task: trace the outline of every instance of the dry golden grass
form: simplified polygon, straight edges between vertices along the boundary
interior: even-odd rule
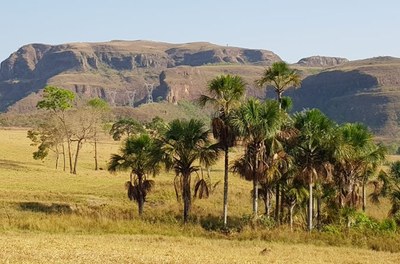
[[[0,258],[6,263],[144,263],[400,263],[400,253],[386,253],[360,249],[320,246],[271,243],[260,241],[236,241],[221,239],[213,239],[143,235],[56,235],[8,233],[0,236]]]
[[[155,178],[156,184],[155,189],[148,197],[143,218],[138,220],[136,205],[126,198],[124,183],[129,178],[128,173],[110,174],[106,170],[93,171],[93,147],[88,143],[84,146],[78,169],[78,175],[73,175],[54,168],[54,159],[50,157],[44,161],[36,161],[31,158],[34,150],[26,136],[26,130],[13,129],[0,131],[0,247],[0,259],[7,263],[127,263],[245,263],[395,263],[399,262],[399,254],[372,251],[353,247],[372,248],[374,241],[357,241],[363,236],[355,236],[341,244],[339,240],[346,237],[322,237],[317,232],[311,236],[302,231],[291,233],[284,228],[270,231],[246,228],[240,233],[234,233],[229,236],[205,230],[201,227],[201,221],[208,217],[217,218],[221,215],[223,190],[221,182],[208,200],[195,200],[192,207],[193,222],[185,227],[181,223],[181,204],[176,202],[172,182],[174,177],[173,173],[162,173]],[[251,183],[244,181],[233,175],[230,179],[230,197],[229,212],[231,219],[238,219],[251,212],[251,204],[250,195]],[[99,147],[99,155],[100,167],[105,168],[110,154],[118,151],[121,142],[113,142],[105,136]],[[211,172],[212,182],[223,181],[222,158]],[[383,207],[370,207],[368,213],[378,218],[386,217],[388,204]],[[239,156],[240,150],[231,152],[232,157]],[[332,244],[349,247],[331,247]],[[395,238],[387,242],[399,241]],[[265,241],[282,241],[277,243]],[[259,254],[265,249],[265,253]]]

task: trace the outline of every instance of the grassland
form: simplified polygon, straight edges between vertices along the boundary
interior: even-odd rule
[[[5,263],[124,263],[260,263],[264,262],[277,263],[400,263],[400,253],[391,245],[400,243],[399,234],[390,235],[386,237],[368,237],[352,232],[339,235],[325,234],[317,232],[311,234],[305,233],[299,225],[293,234],[284,226],[278,229],[268,230],[244,226],[241,230],[228,235],[202,228],[207,224],[217,221],[221,213],[222,203],[222,184],[218,185],[213,194],[208,200],[194,200],[191,222],[187,225],[181,225],[181,205],[176,201],[172,183],[174,175],[170,173],[162,173],[155,178],[156,184],[155,190],[148,197],[143,218],[139,219],[136,206],[126,198],[124,183],[128,178],[128,173],[111,175],[104,169],[110,154],[118,151],[119,142],[112,142],[105,135],[100,146],[100,166],[104,170],[94,171],[92,146],[88,143],[84,146],[81,160],[78,166],[78,175],[73,175],[54,168],[54,159],[51,157],[44,161],[36,161],[32,159],[33,148],[26,136],[26,130],[0,130],[0,259]],[[251,212],[250,190],[251,184],[235,177],[231,178],[230,201],[230,222],[235,223],[240,222],[243,216]],[[369,205],[367,213],[377,218],[385,218],[388,208],[387,202],[378,207]],[[223,178],[222,161],[211,170],[212,181],[217,182]],[[382,246],[382,238],[388,246]],[[239,154],[233,151],[232,156]]]

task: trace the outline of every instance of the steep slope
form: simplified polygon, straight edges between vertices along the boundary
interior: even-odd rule
[[[57,85],[74,91],[83,96],[104,98],[114,105],[132,105],[151,98],[152,90],[158,87],[160,83],[160,74],[166,70],[180,66],[225,65],[229,64],[246,65],[268,65],[281,60],[277,55],[270,51],[245,49],[233,47],[225,47],[203,42],[183,44],[174,44],[146,41],[113,41],[104,43],[73,43],[54,46],[41,44],[33,44],[24,46],[1,63],[0,74],[0,111],[4,111],[11,106],[14,111],[27,110],[28,106],[34,105],[37,98],[35,94],[47,84]]]

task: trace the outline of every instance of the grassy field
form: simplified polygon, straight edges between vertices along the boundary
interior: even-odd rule
[[[101,170],[93,171],[93,147],[88,142],[84,147],[76,176],[54,168],[54,159],[50,157],[44,161],[36,161],[31,158],[34,150],[26,136],[26,130],[11,129],[7,130],[3,129],[0,134],[0,259],[5,263],[95,263],[101,261],[105,263],[216,263],[259,263],[263,262],[280,263],[399,263],[400,253],[389,253],[392,249],[391,244],[400,243],[399,234],[387,237],[387,247],[375,246],[374,238],[366,238],[354,233],[333,236],[316,232],[311,234],[305,233],[299,225],[293,234],[285,226],[275,230],[254,229],[246,225],[243,230],[226,235],[203,228],[205,224],[210,223],[218,219],[222,209],[222,184],[218,185],[213,194],[208,200],[195,200],[193,204],[191,222],[185,226],[181,224],[181,205],[176,201],[172,183],[174,175],[170,173],[162,173],[155,178],[156,186],[145,205],[143,219],[138,218],[136,205],[128,200],[124,188],[124,183],[129,177],[127,173],[112,175],[105,170],[109,155],[118,151],[120,143],[112,141],[105,137],[100,146],[99,157]],[[251,212],[250,190],[252,185],[235,176],[231,178],[230,199],[230,222],[237,222]],[[368,206],[368,214],[377,218],[385,218],[389,206],[387,201],[380,206]],[[216,182],[223,179],[222,160],[211,171],[212,181]],[[233,151],[232,156],[239,154]]]
[[[276,243],[269,243],[261,241],[244,241],[207,239],[203,238],[173,237],[149,235],[82,235],[14,234],[1,235],[0,246],[0,258],[6,263],[132,263],[355,263],[400,263],[400,254],[378,252],[362,249],[332,247],[308,245],[291,245]]]

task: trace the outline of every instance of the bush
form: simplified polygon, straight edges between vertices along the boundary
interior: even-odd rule
[[[390,219],[386,219],[381,222],[380,226],[380,230],[388,232],[396,232],[397,228],[397,225],[395,219],[391,218]]]
[[[326,225],[325,227],[324,225],[321,231],[327,233],[331,234],[338,235],[342,232],[341,231],[340,227],[333,225]]]

